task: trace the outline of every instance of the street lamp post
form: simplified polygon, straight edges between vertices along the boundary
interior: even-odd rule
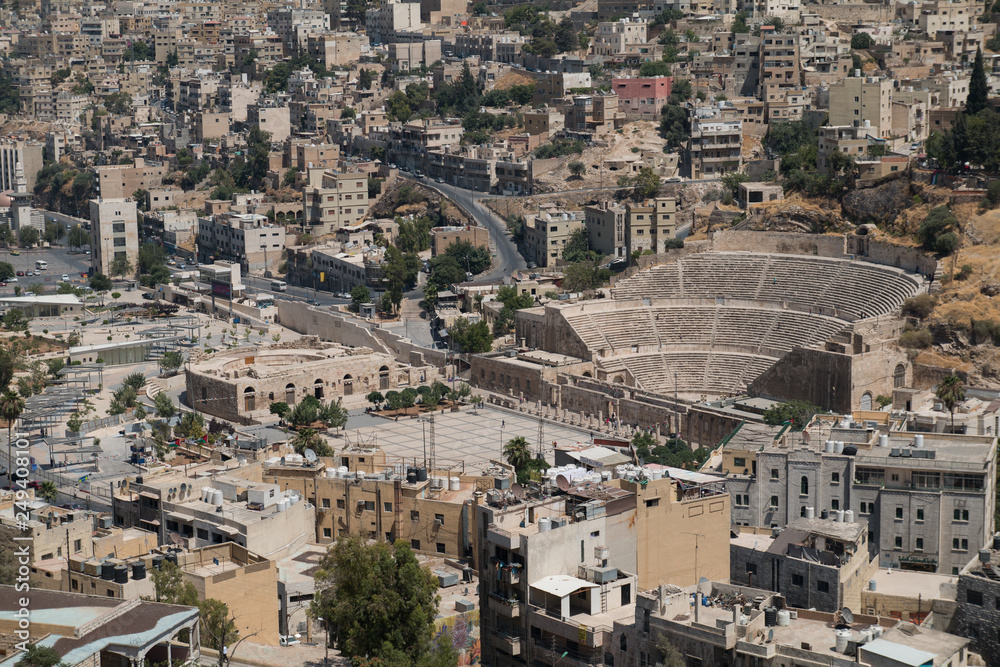
[[[323,622],[325,630],[325,648],[324,667],[327,667],[329,664],[329,625],[327,621],[321,617],[317,617],[316,620]]]

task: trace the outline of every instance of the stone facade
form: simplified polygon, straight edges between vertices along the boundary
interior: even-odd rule
[[[424,385],[437,378],[435,369],[400,364],[387,354],[373,352],[370,348],[350,348],[330,343],[322,343],[314,338],[305,338],[286,345],[219,353],[196,362],[187,373],[187,390],[199,411],[227,419],[244,423],[253,420],[254,415],[267,415],[271,402],[283,402],[294,405],[307,395],[312,395],[324,402],[342,398],[346,407],[359,407],[366,403],[365,395],[374,390],[386,391],[397,387]]]

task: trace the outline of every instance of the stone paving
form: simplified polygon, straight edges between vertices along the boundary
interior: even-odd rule
[[[538,446],[538,418],[529,415],[497,409],[486,405],[477,412],[470,408],[464,408],[458,412],[435,413],[435,456],[438,461],[449,462],[465,461],[466,468],[479,468],[492,459],[500,458],[502,444],[517,436],[523,436],[535,451]],[[398,422],[372,416],[368,425],[346,431],[345,436],[352,443],[378,443],[389,456],[423,459],[424,430],[430,425],[415,418],[400,418]],[[590,441],[590,431],[546,420],[543,433],[543,449],[546,459],[552,462],[554,444],[563,445]],[[334,446],[339,448],[343,443],[335,441]]]

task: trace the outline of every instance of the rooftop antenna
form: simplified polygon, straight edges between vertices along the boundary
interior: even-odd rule
[[[428,420],[428,425],[429,461],[428,471],[429,473],[434,470],[436,449],[435,446],[435,422],[433,414],[430,414]]]
[[[544,422],[541,416],[539,414],[538,423],[538,431],[537,435],[538,449],[537,456],[538,460],[542,460],[544,457],[543,443],[544,431]]]

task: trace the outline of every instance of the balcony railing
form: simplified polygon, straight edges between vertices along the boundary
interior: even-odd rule
[[[497,593],[490,593],[489,598],[489,605],[490,609],[499,615],[509,618],[520,618],[523,606],[523,602],[517,600],[505,598]]]

